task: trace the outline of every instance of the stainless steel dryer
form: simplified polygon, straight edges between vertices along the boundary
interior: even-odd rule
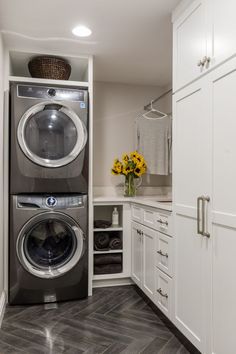
[[[59,195],[25,195],[11,196],[10,213],[11,213],[9,249],[9,304],[26,304],[56,302],[58,301],[85,298],[88,294],[88,248],[87,205],[87,195],[82,195],[74,194],[69,196]]]
[[[76,88],[55,87],[43,85],[11,83],[10,142],[10,194],[29,193],[87,193],[88,177],[88,147],[87,140],[88,136],[87,132],[88,122],[88,94],[87,90]]]

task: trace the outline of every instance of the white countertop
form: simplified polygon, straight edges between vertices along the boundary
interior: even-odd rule
[[[93,198],[93,202],[96,204],[101,203],[109,203],[113,202],[120,203],[133,203],[156,208],[161,209],[168,211],[172,211],[172,203],[170,199],[170,197],[164,195],[164,196],[160,195],[152,196],[143,196],[129,197],[119,196],[113,195],[115,196],[97,196]]]

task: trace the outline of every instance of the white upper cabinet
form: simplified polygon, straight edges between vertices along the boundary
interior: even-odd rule
[[[236,0],[229,0],[225,1],[221,0],[210,0],[209,12],[212,16],[212,65],[216,65],[228,58],[236,54],[236,22],[235,18],[236,8]]]
[[[225,2],[221,0],[196,0],[190,3],[184,11],[179,10],[188,0],[183,0],[177,8],[173,15],[173,63],[174,67],[173,84],[174,91],[176,91],[193,81],[203,74],[208,72],[212,68],[218,65],[236,54],[236,23],[235,19],[236,7],[236,0],[228,0]]]
[[[173,50],[174,60],[174,91],[197,78],[205,69],[207,62],[207,33],[206,10],[206,0],[195,0],[185,11],[173,24],[174,46]]]

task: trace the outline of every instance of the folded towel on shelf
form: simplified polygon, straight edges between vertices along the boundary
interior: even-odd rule
[[[109,245],[110,249],[122,249],[122,239],[121,241],[120,237],[112,237],[110,240]]]
[[[97,253],[94,257],[94,265],[100,265],[117,264],[121,264],[122,262],[122,254],[118,253],[119,254],[105,254],[97,255]]]
[[[94,249],[97,250],[109,250],[109,244],[110,240],[109,233],[105,232],[98,232],[94,234]]]
[[[94,223],[94,228],[109,228],[112,224],[110,221],[104,220],[95,220]]]
[[[98,275],[105,274],[121,273],[122,271],[122,264],[104,264],[102,265],[98,265],[94,266],[94,274]]]

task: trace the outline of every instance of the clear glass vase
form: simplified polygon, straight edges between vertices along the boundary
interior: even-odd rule
[[[130,173],[125,177],[124,190],[124,196],[127,197],[134,197],[136,194],[136,188],[134,179],[134,175]]]

